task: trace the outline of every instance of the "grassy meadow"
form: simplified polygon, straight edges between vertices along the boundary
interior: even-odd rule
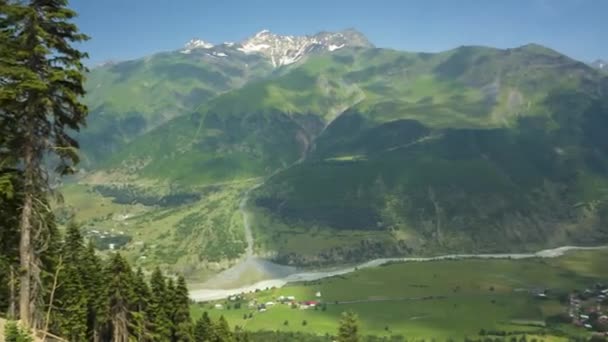
[[[62,188],[64,201],[56,211],[63,214],[65,223],[72,219],[82,225],[84,235],[104,233],[115,235],[123,235],[131,238],[130,242],[121,249],[122,253],[138,266],[148,269],[158,266],[168,271],[182,274],[192,281],[201,281],[220,270],[228,267],[244,253],[246,245],[241,214],[239,206],[243,193],[255,184],[255,180],[247,180],[242,182],[228,183],[217,186],[188,189],[192,193],[200,194],[200,198],[191,202],[172,205],[166,204],[145,205],[140,203],[165,196],[169,189],[142,186],[135,195],[128,193],[133,199],[133,203],[123,203],[108,195],[104,196],[91,184],[68,184]],[[127,190],[114,190],[119,197]]]
[[[568,336],[585,335],[585,331],[570,326],[546,324],[548,318],[566,312],[564,296],[574,289],[583,289],[600,281],[608,282],[608,250],[572,252],[557,259],[491,260],[470,259],[466,260],[399,263],[361,270],[347,275],[334,277],[315,282],[291,284],[285,287],[248,294],[240,309],[227,309],[235,304],[224,300],[224,309],[213,309],[217,302],[194,304],[191,309],[196,319],[205,310],[214,318],[224,315],[232,326],[240,326],[246,330],[302,331],[321,335],[336,333],[340,314],[351,309],[358,314],[362,333],[383,336],[402,335],[409,339],[420,338],[444,340],[478,336],[480,330],[497,331],[526,332],[530,335],[546,334],[538,338],[545,340],[561,340]],[[248,302],[255,300],[259,303],[275,301],[278,296],[295,296],[297,300],[316,300],[316,291],[320,292],[326,309],[294,309],[287,305],[276,304],[263,313],[247,306]],[[535,293],[540,290],[548,290],[548,299],[537,298]],[[253,318],[243,318],[251,313]]]

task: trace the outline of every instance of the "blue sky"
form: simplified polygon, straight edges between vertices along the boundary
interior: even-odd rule
[[[90,63],[94,64],[108,60],[120,60],[137,58],[156,52],[177,49],[191,38],[196,37],[215,43],[226,41],[239,41],[262,29],[267,29],[280,34],[311,34],[323,30],[333,31],[348,28],[355,28],[363,33],[377,46],[412,51],[439,51],[462,45],[486,45],[500,47],[513,47],[532,42],[543,44],[578,59],[589,61],[599,58],[608,58],[608,1],[604,0],[296,0],[72,0],[69,5],[80,13],[77,21],[82,31],[93,38],[83,46],[91,56]]]

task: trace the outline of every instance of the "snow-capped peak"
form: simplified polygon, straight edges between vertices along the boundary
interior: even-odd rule
[[[202,48],[209,49],[214,47],[214,45],[205,41],[200,39],[194,38],[185,44],[185,49],[189,49]]]
[[[255,53],[261,54],[270,59],[273,66],[277,67],[294,63],[298,61],[308,54],[313,51],[334,51],[347,46],[352,47],[372,47],[373,45],[361,34],[353,30],[348,30],[336,33],[322,32],[312,36],[301,36],[281,35],[275,34],[266,29],[257,33],[252,37],[247,39],[240,43],[238,50],[248,54]]]
[[[259,37],[265,35],[270,34],[270,31],[268,29],[264,29],[255,34],[255,37]]]

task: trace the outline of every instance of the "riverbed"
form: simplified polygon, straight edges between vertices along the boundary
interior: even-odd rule
[[[494,254],[454,254],[431,257],[419,257],[385,258],[376,259],[354,266],[314,271],[298,271],[297,269],[272,263],[259,259],[254,262],[244,262],[241,267],[258,267],[260,262],[265,267],[272,269],[277,267],[281,270],[277,272],[280,276],[270,279],[258,281],[248,285],[232,288],[206,287],[196,288],[190,289],[190,298],[195,301],[206,301],[223,299],[241,293],[246,293],[273,287],[282,287],[289,283],[305,281],[312,281],[339,275],[347,274],[363,268],[377,267],[389,262],[424,262],[453,259],[469,259],[473,258],[482,259],[516,259],[539,258],[552,258],[559,257],[570,251],[583,250],[595,250],[608,248],[608,246],[589,247],[567,246],[563,246],[557,248],[542,250],[535,253],[516,253]]]

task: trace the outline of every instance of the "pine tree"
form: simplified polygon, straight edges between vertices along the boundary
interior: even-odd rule
[[[87,289],[82,281],[81,263],[84,253],[83,240],[78,227],[74,224],[70,224],[67,229],[66,237],[61,250],[62,264],[60,272],[58,274],[58,282],[59,286],[56,291],[54,303],[57,308],[61,308],[61,311],[54,310],[53,315],[58,326],[57,331],[60,335],[65,337],[72,341],[82,340],[86,339],[87,324]]]
[[[39,292],[36,288],[40,281],[34,269],[37,265],[39,256],[35,252],[33,239],[40,235],[36,230],[44,226],[44,216],[39,214],[41,200],[46,198],[50,189],[47,168],[42,161],[46,153],[54,154],[59,162],[56,170],[61,174],[71,173],[73,164],[78,162],[76,151],[78,143],[68,135],[69,130],[78,130],[83,124],[88,109],[80,102],[83,94],[83,74],[85,69],[81,61],[86,55],[73,48],[71,44],[87,39],[71,21],[76,14],[67,8],[67,0],[31,0],[25,5],[20,2],[0,1],[3,48],[8,50],[0,55],[3,63],[0,69],[0,109],[0,121],[4,127],[10,127],[12,134],[7,144],[12,154],[23,168],[23,200],[20,216],[20,261],[21,265],[20,280],[19,309],[20,317],[25,326],[32,327],[37,304],[34,295]]]
[[[151,292],[149,305],[148,308],[148,315],[152,324],[152,331],[155,341],[170,341],[170,321],[168,318],[168,313],[166,310],[167,305],[166,300],[168,296],[165,278],[159,268],[157,267],[153,272],[150,279],[150,288]]]
[[[108,301],[109,303],[107,283],[104,280],[103,268],[100,258],[96,255],[93,243],[89,242],[84,252],[81,264],[81,275],[84,286],[86,289],[87,313],[87,339],[94,341],[99,340],[103,324],[108,320]]]
[[[169,341],[173,342],[177,341],[177,335],[176,312],[176,306],[175,308],[176,300],[176,291],[175,284],[172,278],[168,277],[166,284],[166,296],[164,302],[164,312],[166,313],[169,324]]]
[[[151,338],[150,334],[151,326],[150,320],[148,314],[148,309],[150,298],[150,289],[145,279],[142,269],[138,268],[134,278],[134,296],[135,294],[134,311],[132,312],[133,320],[133,334],[138,342],[142,341],[146,341]]]
[[[0,167],[0,271],[0,289],[0,312],[7,312],[10,319],[14,319],[16,314],[16,309],[17,281],[19,265],[19,253],[18,249],[19,241],[18,221],[21,198],[19,188],[19,180],[17,172],[13,169]],[[6,184],[2,185],[1,179],[5,180]]]
[[[133,286],[133,275],[130,266],[120,254],[116,253],[112,257],[108,266],[107,272],[109,276],[109,281],[108,285],[109,291],[109,315],[112,328],[112,341],[117,342],[125,342],[129,341],[130,307],[134,301],[135,296]]]
[[[32,342],[33,340],[29,334],[18,326],[15,322],[8,322],[5,327],[5,331],[0,333],[0,334],[4,334],[4,342]]]
[[[337,342],[359,342],[358,327],[357,316],[352,312],[347,312],[342,314],[342,317],[340,323],[338,337]]]
[[[233,341],[233,337],[228,323],[224,316],[222,315],[219,319],[217,323],[215,326],[214,342],[228,342]]]
[[[194,329],[194,342],[204,342],[211,341],[215,335],[213,323],[210,318],[206,310],[201,317],[196,322]]]
[[[173,303],[172,303],[174,310],[172,323],[175,328],[175,332],[174,341],[185,342],[192,341],[192,323],[190,315],[190,302],[186,282],[183,276],[179,276],[174,292]]]

